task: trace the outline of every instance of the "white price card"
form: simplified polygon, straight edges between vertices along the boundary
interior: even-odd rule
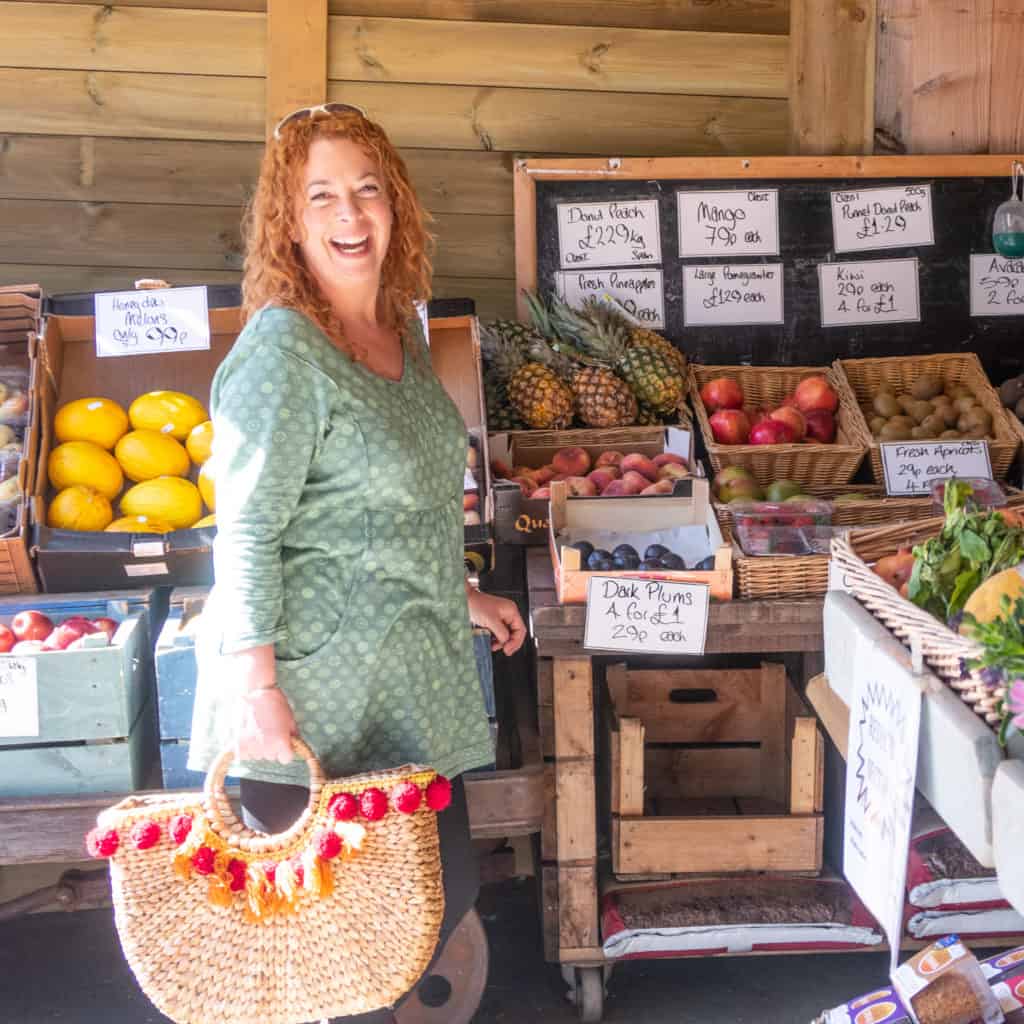
[[[783,265],[778,263],[762,264],[732,264],[688,266],[683,267],[684,321],[686,326],[714,325],[779,324],[784,323],[783,302]]]
[[[895,672],[879,648],[871,647],[857,661],[850,715],[846,784],[843,871],[865,905],[882,925],[890,942],[892,968],[898,963],[905,902],[905,881],[916,778],[921,701],[921,692],[906,673]]]
[[[920,308],[917,258],[818,264],[822,327],[920,321]]]
[[[774,189],[676,192],[679,228],[679,255],[683,257],[779,255],[778,191]]]
[[[704,654],[710,598],[709,585],[660,580],[593,576],[589,581],[584,646],[589,649],[654,654],[695,655]]]
[[[1024,259],[1008,259],[995,254],[972,254],[970,258],[970,316],[1024,316]]]
[[[930,492],[933,481],[957,477],[993,478],[987,442],[979,440],[926,441],[915,441],[884,443],[880,445],[887,494],[891,496],[919,495]]]
[[[834,559],[830,559],[828,565],[828,580],[827,585],[829,591],[841,591],[851,593],[851,588],[847,576],[841,565]]]
[[[564,269],[583,267],[614,267],[661,264],[661,249],[658,200],[626,200],[621,201],[580,203],[558,203],[557,208],[557,221],[559,237],[560,266]]]
[[[40,733],[36,662],[34,658],[3,655],[0,659],[0,738],[38,737]]]
[[[210,335],[206,287],[196,287],[143,290],[114,293],[97,293],[94,298],[95,314],[96,350],[98,356],[124,356],[210,349]]]
[[[931,187],[928,183],[858,190],[835,191],[831,193],[834,246],[835,253],[908,247],[934,244],[934,230]]]
[[[578,308],[587,297],[606,301],[610,295],[638,325],[658,329],[665,327],[664,302],[664,275],[661,269],[565,271],[555,273],[555,283],[558,294],[571,305]]]

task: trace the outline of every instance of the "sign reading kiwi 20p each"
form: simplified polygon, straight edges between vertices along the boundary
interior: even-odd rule
[[[686,326],[711,325],[778,324],[784,323],[783,300],[783,265],[776,263],[764,264],[732,264],[683,266],[684,322]]]
[[[559,296],[577,309],[588,297],[606,301],[610,295],[638,325],[656,329],[665,328],[663,270],[654,268],[634,269],[623,269],[555,272],[555,283]]]
[[[617,267],[658,264],[662,263],[658,205],[657,200],[623,200],[619,201],[556,204],[559,239],[560,266],[566,270],[581,267]]]
[[[679,231],[679,249],[681,257],[779,255],[778,191],[774,189],[706,191],[677,191]]]
[[[822,327],[883,323],[911,322],[920,320],[920,306],[917,258],[820,264],[818,268]]]
[[[1024,259],[1011,259],[993,254],[972,254],[970,258],[970,302],[971,316],[1024,316]]]
[[[917,184],[903,186],[831,192],[834,246],[835,253],[930,245],[935,243],[930,184]]]

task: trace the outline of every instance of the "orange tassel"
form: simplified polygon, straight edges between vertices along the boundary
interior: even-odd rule
[[[211,905],[223,908],[231,907],[233,900],[233,895],[228,887],[216,876],[216,875],[210,876],[208,888],[208,900]]]

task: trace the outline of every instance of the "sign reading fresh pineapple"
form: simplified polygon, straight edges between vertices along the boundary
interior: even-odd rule
[[[573,203],[560,203],[557,207],[560,265],[565,270],[582,267],[616,267],[657,264],[662,263],[658,200]]]
[[[204,286],[109,293],[96,293],[95,298],[95,327],[97,355],[102,357],[150,354],[210,349],[210,333],[208,315],[207,290]]]
[[[589,297],[605,301],[608,294],[615,299],[632,321],[641,326],[654,329],[663,329],[665,325],[663,270],[651,269],[625,270],[563,271],[556,274],[555,284],[559,295],[575,308],[580,308]]]

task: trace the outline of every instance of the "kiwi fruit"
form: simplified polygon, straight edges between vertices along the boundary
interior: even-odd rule
[[[943,384],[940,379],[932,375],[923,375],[913,382],[910,389],[911,394],[916,398],[922,400],[930,400],[939,394],[943,389]]]
[[[1004,406],[1008,408],[1014,408],[1024,397],[1024,375],[1019,375],[1006,381],[1000,386],[999,391],[1000,398]]]
[[[884,418],[889,418],[899,414],[902,408],[898,403],[896,398],[889,392],[881,391],[875,397],[872,404],[874,411],[880,416]]]
[[[934,412],[934,408],[929,401],[920,399],[912,403],[908,411],[916,422],[921,423]]]
[[[1014,412],[1020,420],[1024,421],[1024,397],[1014,406]]]
[[[889,442],[892,441],[902,441],[912,439],[914,427],[910,427],[900,424],[896,424],[891,419],[879,433],[880,440]]]

